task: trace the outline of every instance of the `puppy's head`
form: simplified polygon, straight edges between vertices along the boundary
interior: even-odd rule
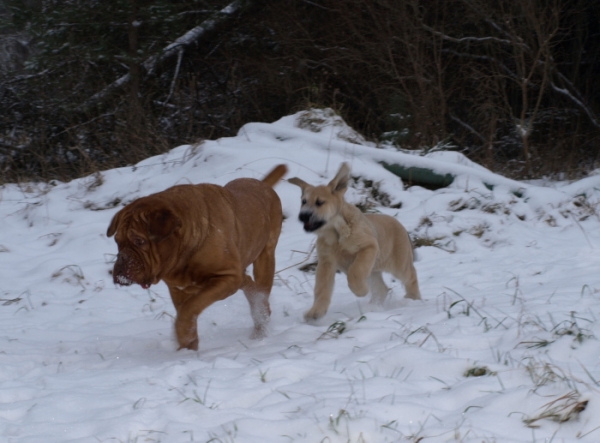
[[[165,251],[176,250],[176,246],[170,244],[181,226],[181,220],[167,207],[152,208],[152,205],[145,204],[143,198],[126,206],[114,216],[107,230],[107,237],[115,236],[115,240],[118,246],[118,254],[113,271],[113,279],[115,284],[126,285],[136,283],[146,289],[160,280],[159,272],[165,258]]]
[[[304,230],[308,232],[314,232],[326,225],[334,216],[338,214],[344,202],[344,195],[347,189],[350,171],[349,165],[344,162],[341,166],[335,177],[326,185],[313,186],[296,177],[290,179],[287,181],[300,187],[302,191],[299,219],[304,225]]]

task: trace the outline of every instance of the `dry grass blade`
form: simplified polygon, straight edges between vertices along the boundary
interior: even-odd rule
[[[330,325],[329,327],[326,332],[325,332],[319,336],[317,340],[319,340],[327,338],[338,338],[346,329],[346,323],[343,321],[337,321]]]
[[[533,417],[527,417],[523,419],[524,423],[530,427],[538,427],[537,421],[544,419],[548,419],[556,422],[561,423],[577,418],[580,413],[585,410],[588,404],[588,400],[582,400],[580,392],[572,391],[544,405],[542,411],[537,415]]]

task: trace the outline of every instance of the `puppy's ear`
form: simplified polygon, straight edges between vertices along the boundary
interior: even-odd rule
[[[296,177],[294,177],[287,180],[290,183],[300,187],[303,190],[309,186],[311,186],[310,185],[301,179]]]
[[[177,229],[183,225],[180,219],[168,209],[162,209],[153,211],[146,215],[145,219],[147,220],[149,239],[155,242],[160,242],[168,237]]]
[[[331,189],[332,193],[339,192],[343,193],[347,190],[348,183],[350,176],[350,168],[348,163],[344,162],[341,166],[335,177],[329,182],[328,187]]]
[[[116,213],[111,222],[107,230],[107,237],[109,237],[113,236],[116,232],[118,228],[118,226],[122,217],[122,210],[120,210],[120,211]]]

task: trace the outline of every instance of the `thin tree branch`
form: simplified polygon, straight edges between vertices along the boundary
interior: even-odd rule
[[[242,12],[252,4],[252,0],[234,0],[234,1],[214,15],[180,37],[163,49],[160,54],[152,56],[145,60],[141,65],[144,70],[146,75],[152,74],[157,68],[171,58],[177,55],[194,44],[196,44],[207,35],[214,31],[222,24],[231,18]],[[84,110],[102,102],[113,93],[128,84],[131,80],[131,74],[127,73],[91,97],[78,108]]]
[[[457,117],[451,113],[449,113],[449,117],[454,121],[464,128],[469,132],[476,136],[484,143],[487,141],[485,137],[470,125]]]
[[[165,107],[166,105],[172,96],[173,95],[176,83],[179,73],[184,50],[182,48],[178,53],[177,63],[174,75],[171,84],[168,96],[167,97],[164,102]]]
[[[513,41],[499,38],[491,36],[487,37],[468,37],[456,38],[443,33],[436,30],[422,23],[422,27],[426,30],[440,37],[444,40],[450,41],[456,43],[476,43],[493,42],[505,44],[509,45],[513,45],[515,43]]]
[[[571,93],[568,89],[559,87],[554,82],[550,82],[551,86],[553,90],[563,95],[569,99],[585,112],[591,122],[595,127],[600,128],[600,122],[596,118],[592,110],[588,108],[585,104]]]

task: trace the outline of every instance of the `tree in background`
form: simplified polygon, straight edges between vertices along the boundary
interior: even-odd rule
[[[458,149],[492,169],[517,177],[535,177],[562,172],[576,177],[595,167],[600,147],[600,6],[585,0],[524,0],[519,2],[491,0],[292,0],[262,3],[257,0],[106,1],[4,0],[12,33],[30,41],[28,61],[0,71],[0,159],[4,180],[27,178],[69,178],[104,168],[132,163],[182,143],[235,134],[241,125],[250,121],[269,121],[310,106],[332,106],[353,126],[373,140],[406,149]]]
[[[63,178],[92,171],[98,167],[134,162],[145,156],[163,152],[179,140],[168,130],[170,109],[168,99],[163,92],[170,75],[159,63],[147,63],[161,56],[167,46],[183,33],[214,15],[219,2],[193,1],[132,0],[128,1],[109,0],[97,1],[41,0],[37,2],[19,0],[6,2],[11,13],[14,27],[28,34],[31,55],[23,68],[5,72],[0,90],[0,106],[7,110],[0,117],[3,137],[0,141],[4,169],[25,176]],[[127,79],[118,83],[119,88],[114,87],[116,79]]]
[[[336,90],[335,100],[351,123],[372,137],[381,139],[385,136],[404,148],[425,148],[453,145],[490,168],[525,178],[570,169],[574,172],[593,167],[599,152],[600,83],[596,74],[600,65],[600,6],[584,1],[548,0],[525,0],[521,2],[482,0],[380,0],[369,2],[348,0],[344,2],[319,2],[320,10],[304,2],[295,2],[297,10],[280,8],[280,14],[289,20],[279,20],[278,32],[286,35],[286,53],[293,55],[320,80],[321,97]]]

